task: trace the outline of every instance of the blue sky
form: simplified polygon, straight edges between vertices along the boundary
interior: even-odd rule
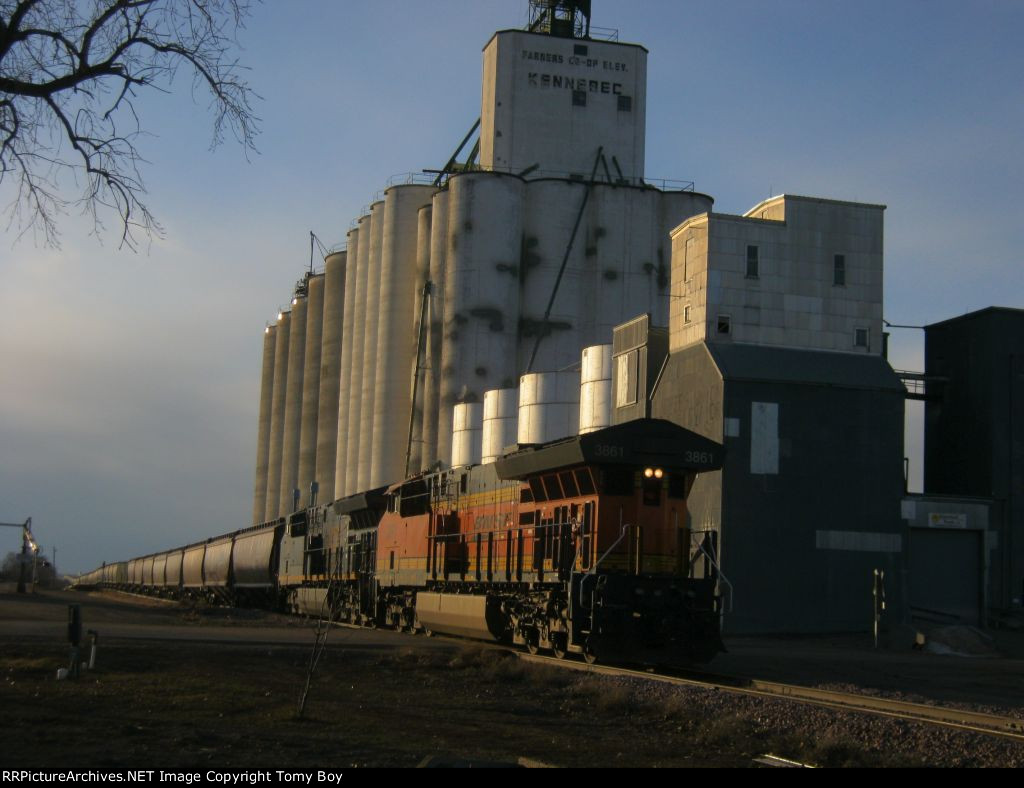
[[[343,242],[350,223],[395,174],[441,166],[479,113],[481,49],[494,30],[524,25],[526,1],[268,2],[255,11],[239,37],[262,119],[259,154],[248,159],[232,143],[210,152],[211,125],[205,101],[182,75],[174,95],[149,95],[140,102],[149,203],[167,232],[137,254],[118,249],[113,231],[97,239],[76,215],[65,218],[61,250],[43,249],[9,231],[0,236],[0,310],[9,326],[0,338],[0,522],[33,516],[37,537],[65,569],[76,571],[245,526],[250,513],[262,331],[308,263],[310,229],[328,245]],[[1019,43],[1024,4],[1017,2],[727,2],[711,4],[594,0],[594,22],[649,48],[647,174],[693,181],[723,212],[742,213],[767,196],[785,192],[886,204],[885,318],[918,326],[991,305],[1024,307],[1021,265],[1024,241],[1024,60]],[[921,331],[896,331],[890,358],[897,368],[921,368]],[[0,537],[0,553],[19,547],[15,532]]]

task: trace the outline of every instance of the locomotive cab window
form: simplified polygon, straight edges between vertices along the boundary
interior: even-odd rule
[[[661,504],[662,480],[659,478],[651,478],[649,479],[644,479],[642,484],[643,492],[643,504],[646,506],[657,506]]]
[[[631,469],[625,468],[604,468],[602,475],[602,488],[604,494],[612,496],[632,496],[634,487],[634,473]]]
[[[669,475],[668,488],[668,497],[674,499],[685,499],[687,496],[687,475],[679,473],[674,473]]]

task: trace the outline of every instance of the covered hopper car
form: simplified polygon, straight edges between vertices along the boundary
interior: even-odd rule
[[[715,533],[696,530],[687,516],[686,498],[698,473],[722,467],[722,446],[666,421],[645,419],[542,445],[520,447],[493,463],[419,474],[394,485],[302,510],[284,519],[155,556],[103,567],[82,581],[172,596],[199,596],[252,603],[271,601],[293,611],[358,624],[434,632],[519,644],[532,651],[547,650],[559,657],[575,652],[590,660],[680,664],[708,661],[720,648],[721,604]]]

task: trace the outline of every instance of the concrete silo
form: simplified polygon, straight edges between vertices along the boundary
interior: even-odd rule
[[[444,315],[449,192],[445,190],[435,194],[432,199],[429,262],[430,272],[429,277],[433,287],[428,303],[423,392],[422,466],[427,467],[442,457],[438,451],[438,428],[442,346]]]
[[[412,363],[414,376],[412,410],[408,466],[407,473],[414,473],[425,468],[428,463],[423,460],[424,434],[424,391],[427,373],[427,352],[429,313],[431,294],[424,294],[424,288],[430,280],[430,254],[432,219],[432,205],[425,205],[419,209],[417,217],[416,276],[414,292],[413,315],[413,340]]]
[[[528,182],[526,190],[525,229],[523,248],[520,335],[518,369],[523,372],[560,369],[578,361],[580,349],[585,343],[585,321],[589,320],[590,308],[583,309],[583,290],[586,284],[586,230],[583,221],[573,238],[573,232],[588,188],[581,182],[555,179],[542,179]]]
[[[343,333],[347,270],[347,251],[329,253],[325,258],[323,320],[320,366],[320,387],[318,401],[316,456],[316,479],[319,489],[319,501],[325,503],[334,500],[335,481],[338,451],[338,420]]]
[[[490,173],[467,173],[452,177],[449,182],[444,318],[439,405],[437,454],[442,458],[448,457],[451,444],[453,406],[465,402],[481,403],[485,390],[514,387],[517,375],[516,350],[520,318],[519,287],[523,210],[524,183],[519,177]]]
[[[281,312],[278,317],[275,344],[274,375],[272,398],[270,436],[269,441],[266,504],[263,520],[268,521],[276,519],[280,516],[280,495],[281,463],[284,428],[291,318],[290,312]]]
[[[294,511],[293,491],[298,485],[298,466],[301,425],[307,305],[305,294],[297,291],[292,303],[288,358],[287,385],[285,400],[279,496],[279,511],[282,516]]]
[[[263,522],[266,508],[266,500],[273,393],[275,342],[277,331],[276,326],[269,326],[265,328],[263,348],[258,424],[257,451],[255,471],[253,509],[252,520],[254,524]]]
[[[336,474],[336,498],[345,497],[357,491],[360,429],[358,425],[361,411],[363,355],[365,332],[366,293],[368,284],[368,268],[370,241],[370,215],[359,218],[356,231],[350,236],[350,244],[355,240],[356,248],[350,247],[350,263],[355,262],[353,295],[351,306],[346,293],[346,312],[351,313],[352,323],[345,346],[351,348],[347,356],[343,346],[343,361],[339,415],[338,437],[339,441],[339,466],[344,473],[344,478]],[[345,459],[343,466],[340,459],[343,452]]]
[[[316,479],[317,441],[321,368],[325,275],[320,273],[306,277],[307,312],[302,397],[297,486],[301,494],[300,505],[309,505],[312,500],[311,485]]]
[[[430,205],[435,188],[431,186],[408,184],[391,187],[385,193],[379,280],[380,284],[376,352],[372,355],[375,365],[371,429],[372,445],[370,476],[367,487],[374,488],[404,478],[409,434],[409,419],[411,411],[411,374],[415,360],[413,356],[415,331],[414,306],[416,302],[418,217],[420,208]]]
[[[370,206],[370,225],[367,270],[366,300],[360,313],[364,316],[365,324],[363,348],[361,387],[361,397],[358,420],[359,438],[357,478],[353,492],[360,492],[369,489],[372,470],[373,444],[373,421],[376,387],[378,320],[381,284],[381,272],[385,211],[385,201],[379,201]]]

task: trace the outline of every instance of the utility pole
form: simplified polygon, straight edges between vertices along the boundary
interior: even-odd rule
[[[22,544],[17,593],[22,594],[26,593],[26,585],[25,578],[29,552],[31,552],[34,559],[40,549],[34,538],[31,531],[31,524],[32,518],[30,517],[23,523],[0,523],[0,527],[13,527],[22,529]],[[33,584],[35,581],[35,572],[33,568]]]

